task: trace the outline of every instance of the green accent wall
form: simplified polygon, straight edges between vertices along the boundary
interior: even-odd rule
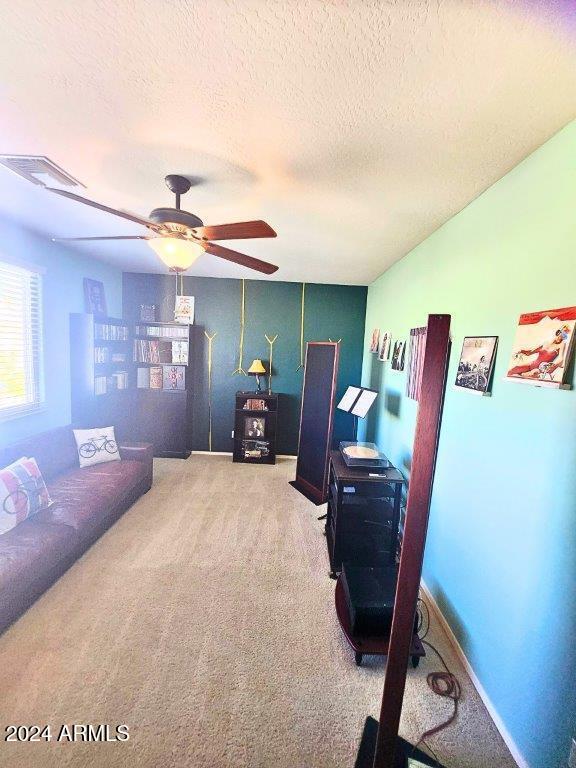
[[[70,382],[69,313],[84,311],[83,277],[87,277],[104,282],[108,313],[112,316],[120,317],[122,305],[122,274],[120,270],[42,237],[5,220],[0,220],[0,261],[21,262],[23,266],[37,267],[42,271],[43,309],[43,332],[45,401],[42,410],[30,415],[0,422],[0,446],[10,443],[58,426],[69,424],[71,420],[70,399]]]
[[[576,123],[570,124],[374,282],[368,292],[363,381],[379,389],[381,394],[365,432],[409,475],[417,405],[405,396],[406,373],[396,373],[367,351],[372,327],[393,331],[393,338],[408,338],[409,328],[425,324],[429,313],[451,313],[453,340],[423,576],[445,615],[502,722],[530,768],[566,768],[576,714],[576,391],[559,391],[504,381],[517,319],[520,313],[576,305]],[[467,335],[499,335],[492,397],[479,397],[453,388],[462,339]]]
[[[262,359],[268,371],[268,344],[264,336],[278,335],[273,352],[273,391],[281,393],[278,427],[278,453],[295,454],[297,450],[303,370],[297,371],[300,359],[300,328],[301,284],[276,281],[245,280],[246,309],[244,346],[244,369],[248,368],[254,358]],[[212,398],[213,432],[212,450],[231,451],[235,391],[255,388],[255,378],[231,374],[238,367],[238,349],[240,333],[241,280],[184,276],[184,294],[195,296],[195,324],[210,334],[218,333],[213,343]],[[341,340],[338,396],[351,383],[360,383],[367,287],[306,284],[304,341]],[[140,303],[156,304],[158,320],[173,321],[176,282],[173,275],[156,275],[137,273],[124,273],[124,312],[127,319],[138,320]],[[198,333],[202,348],[196,351],[195,391],[193,414],[193,449],[208,450],[207,352],[207,341],[202,333]],[[334,440],[350,438],[353,423],[348,415],[336,412]]]

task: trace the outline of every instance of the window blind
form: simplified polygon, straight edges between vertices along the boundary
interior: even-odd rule
[[[10,264],[0,262],[0,421],[29,413],[37,409],[43,401],[42,364],[42,314],[41,275],[33,271]]]

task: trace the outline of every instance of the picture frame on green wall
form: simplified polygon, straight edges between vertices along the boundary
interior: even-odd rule
[[[478,395],[489,395],[492,375],[495,360],[498,341],[498,336],[471,336],[464,337],[454,385],[456,389],[461,389]]]
[[[379,353],[380,343],[380,328],[374,328],[372,332],[370,347],[370,352],[377,354]]]
[[[566,382],[567,374],[574,347],[576,320],[576,306],[522,314],[519,319],[513,344],[509,366],[505,379],[543,387],[570,388]]]

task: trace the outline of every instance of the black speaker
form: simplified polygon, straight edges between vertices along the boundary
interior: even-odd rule
[[[392,565],[381,567],[360,567],[344,563],[341,576],[342,584],[347,605],[352,633],[359,636],[386,636],[390,634],[398,573],[397,565]]]

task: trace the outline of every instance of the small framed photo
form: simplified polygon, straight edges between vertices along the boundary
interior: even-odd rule
[[[379,356],[379,361],[385,362],[390,359],[391,343],[391,332],[387,331],[382,334],[380,345]]]
[[[498,340],[498,336],[477,336],[464,338],[456,376],[455,387],[479,394],[488,394],[495,358]]]
[[[102,282],[88,278],[84,278],[84,294],[85,312],[89,314],[93,314],[97,316],[107,316],[107,311],[104,285]]]
[[[378,354],[379,350],[380,342],[380,328],[374,328],[372,334],[370,346],[370,352]]]
[[[265,417],[257,417],[251,416],[245,418],[244,427],[244,435],[246,438],[257,439],[263,438],[265,434]]]
[[[397,371],[403,371],[404,369],[405,356],[406,342],[400,340],[395,342],[393,349],[391,365],[391,369]]]

